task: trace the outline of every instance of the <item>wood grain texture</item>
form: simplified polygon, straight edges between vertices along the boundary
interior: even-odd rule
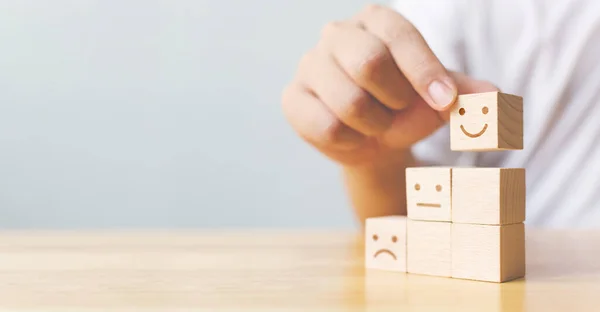
[[[525,233],[525,227],[523,223],[518,224],[506,225],[500,226],[500,239],[501,245],[500,250],[501,254],[500,263],[501,263],[500,282],[509,281],[518,278],[524,277],[526,273],[526,256]]]
[[[501,150],[523,150],[523,98],[515,95],[503,93],[498,93],[498,148]]]
[[[504,282],[525,276],[525,238],[524,227],[523,223],[499,226],[467,224],[461,224],[453,223],[452,228],[452,277],[459,278],[493,282]]]
[[[523,99],[519,96],[497,92],[486,92],[482,93],[459,95],[457,102],[450,111],[450,128],[451,150],[458,151],[484,151],[517,150],[523,149]]]
[[[452,175],[452,223],[460,223],[498,225],[520,223],[525,220],[526,190],[525,169],[521,168],[454,168]]]
[[[407,227],[406,223],[407,219],[405,216],[385,216],[366,219],[365,240],[365,268],[386,270],[391,271],[406,272],[406,247]]]
[[[406,169],[407,214],[409,219],[417,220],[440,221],[451,221],[451,168],[441,167],[415,167]]]
[[[376,270],[364,270],[364,233],[352,230],[265,230],[253,229],[184,231],[0,231],[0,311],[120,312],[195,311],[227,312],[242,311],[348,311],[353,312],[376,311],[489,311],[493,312],[508,311],[597,311],[600,287],[600,231],[556,231],[531,229],[527,227],[527,274],[525,278],[505,283],[490,283]]]
[[[436,276],[451,277],[451,223],[445,222],[419,221],[408,219],[407,248],[407,271],[410,273]]]

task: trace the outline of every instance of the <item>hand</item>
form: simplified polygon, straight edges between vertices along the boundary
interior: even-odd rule
[[[381,6],[371,5],[350,20],[330,23],[324,28],[321,39],[315,48],[306,54],[300,62],[295,79],[283,92],[283,111],[292,126],[300,136],[330,158],[346,167],[375,162],[408,149],[415,143],[431,134],[449,120],[447,110],[454,102],[458,93],[482,92],[496,90],[491,84],[471,79],[464,75],[447,71],[434,54],[416,28],[399,13]]]

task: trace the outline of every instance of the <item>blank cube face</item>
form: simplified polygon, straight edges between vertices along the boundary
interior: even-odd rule
[[[442,221],[451,221],[451,180],[452,168],[421,167],[419,168],[406,168],[406,175],[407,214],[410,219],[417,220]]]
[[[496,282],[503,282],[525,276],[525,235],[523,223],[502,226],[459,224],[454,223],[452,231],[452,277],[457,278]]]
[[[518,150],[523,149],[523,102],[522,97],[498,92],[489,92],[474,94],[460,95],[450,114],[451,150],[460,151],[483,151],[506,150]]]
[[[438,276],[451,277],[451,259],[452,255],[451,246],[451,238],[452,224],[448,222],[417,221],[409,219],[407,223],[408,227],[407,240],[407,271],[411,273]]]
[[[520,223],[525,220],[526,189],[525,170],[521,168],[454,168],[452,172],[452,222],[474,224],[497,225]]]
[[[365,239],[365,264],[367,268],[386,270],[393,271],[406,272],[406,236],[407,234],[406,217],[402,216],[388,216],[371,218],[366,220]]]

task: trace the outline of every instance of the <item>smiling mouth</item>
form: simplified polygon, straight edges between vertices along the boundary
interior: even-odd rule
[[[472,134],[465,130],[464,126],[462,125],[460,125],[460,128],[464,134],[471,138],[476,138],[482,135],[487,130],[488,124],[486,123],[481,131],[475,134]]]
[[[423,207],[436,208],[441,208],[441,204],[427,203],[417,203],[416,205],[419,207]]]
[[[373,257],[376,258],[379,254],[386,253],[393,257],[395,261],[397,259],[396,255],[391,251],[387,249],[380,249],[375,253]]]

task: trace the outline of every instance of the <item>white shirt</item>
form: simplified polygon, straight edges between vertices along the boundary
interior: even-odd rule
[[[515,167],[526,168],[527,188],[527,224],[548,227],[600,227],[600,1],[594,0],[439,0],[396,0],[393,6],[419,29],[433,50],[448,69],[464,72],[477,79],[488,80],[505,92],[522,96],[524,100],[524,150],[518,151],[478,153],[450,151],[448,127],[444,128],[415,146],[414,151],[419,159],[436,164],[487,167]]]

